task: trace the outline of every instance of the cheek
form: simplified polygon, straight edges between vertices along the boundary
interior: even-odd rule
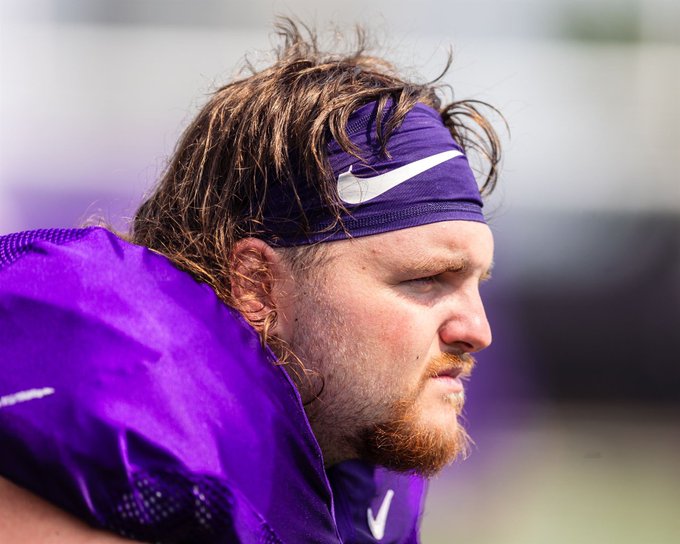
[[[353,327],[367,351],[376,359],[376,363],[381,362],[386,372],[396,373],[395,379],[408,379],[412,373],[417,373],[425,364],[436,336],[436,327],[426,325],[428,316],[426,310],[396,297],[375,297],[371,298],[364,298],[359,311],[354,312],[350,319]]]
[[[393,339],[398,335],[399,330],[403,328],[403,320],[397,307],[385,296],[375,290],[354,291],[353,296],[342,301],[338,311],[344,311],[347,321],[357,334],[363,337],[365,341],[372,339],[381,344],[386,340]]]

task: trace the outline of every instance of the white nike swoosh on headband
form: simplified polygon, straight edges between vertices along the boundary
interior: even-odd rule
[[[368,178],[358,178],[351,172],[352,168],[340,174],[337,180],[339,197],[348,204],[359,204],[375,198],[402,183],[440,164],[463,154],[457,150],[449,150],[413,162],[380,175]]]

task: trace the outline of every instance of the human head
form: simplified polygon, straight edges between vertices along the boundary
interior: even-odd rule
[[[477,151],[487,160],[488,168],[481,189],[482,196],[489,194],[495,186],[500,155],[498,140],[491,125],[478,109],[483,103],[461,100],[444,104],[440,96],[442,88],[436,83],[414,83],[400,76],[394,66],[382,58],[369,54],[366,34],[359,28],[355,46],[345,53],[324,53],[314,32],[287,19],[282,19],[276,27],[283,44],[275,50],[276,60],[271,66],[259,71],[247,64],[250,74],[218,88],[183,134],[159,184],[135,213],[132,232],[133,241],[164,254],[202,281],[209,284],[226,303],[235,305],[232,289],[233,249],[238,240],[262,234],[265,202],[275,183],[287,186],[292,194],[296,194],[296,182],[303,181],[317,187],[320,199],[340,222],[342,212],[326,152],[328,143],[333,139],[349,153],[355,151],[346,132],[346,122],[350,115],[364,104],[378,100],[382,106],[393,100],[395,107],[389,122],[380,128],[381,141],[386,143],[392,130],[418,102],[440,111],[444,124],[464,151]],[[320,252],[314,247],[302,247],[287,253],[298,260]],[[297,226],[303,232],[309,227],[302,208]]]
[[[473,102],[459,101],[443,104],[436,83],[417,84],[401,78],[392,64],[368,53],[364,35],[359,31],[357,48],[346,54],[324,53],[313,33],[287,20],[277,27],[284,42],[271,66],[234,81],[217,90],[185,132],[156,191],[142,204],[135,217],[132,240],[163,253],[200,280],[209,284],[224,301],[242,311],[266,341],[285,357],[277,332],[277,317],[281,310],[271,303],[271,292],[282,279],[272,265],[273,254],[281,258],[288,272],[309,279],[303,272],[325,261],[327,244],[306,245],[274,250],[267,232],[267,205],[282,189],[298,207],[294,226],[304,238],[313,228],[303,204],[297,200],[302,185],[312,186],[333,223],[328,228],[343,228],[344,211],[327,154],[329,143],[334,142],[350,155],[358,153],[347,133],[347,122],[352,113],[369,103],[377,103],[379,118],[388,107],[391,115],[376,128],[384,151],[391,135],[417,103],[434,109],[463,151],[476,150],[487,158],[489,166],[481,192],[488,195],[496,181],[499,150],[494,131]]]
[[[479,293],[479,285],[489,274],[493,252],[493,240],[487,224],[469,221],[447,221],[329,243],[320,266],[282,278],[276,288],[280,314],[275,333],[286,340],[305,364],[314,372],[308,380],[297,379],[302,398],[314,400],[307,405],[308,416],[328,464],[357,456],[397,470],[414,470],[430,476],[466,450],[467,437],[458,419],[464,398],[460,377],[468,376],[474,363],[471,354],[486,347],[492,338]]]

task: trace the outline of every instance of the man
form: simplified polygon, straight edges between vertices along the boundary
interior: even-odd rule
[[[424,490],[424,480],[465,451],[467,437],[458,420],[464,399],[462,379],[470,373],[474,354],[492,341],[478,289],[492,267],[493,241],[483,216],[480,193],[465,156],[466,147],[486,152],[490,166],[483,192],[493,189],[499,156],[496,135],[471,102],[442,105],[434,87],[406,82],[384,61],[359,50],[349,55],[324,54],[290,22],[279,28],[285,41],[273,66],[220,88],[188,128],[159,186],[138,210],[128,242],[101,228],[37,231],[0,238],[0,356],[5,374],[0,382],[0,435],[3,445],[0,473],[32,495],[6,482],[0,493],[37,505],[55,518],[40,531],[67,534],[63,541],[103,537],[39,501],[35,494],[95,527],[138,540],[172,542],[416,542]],[[14,536],[36,528],[28,506],[0,517],[0,530]]]

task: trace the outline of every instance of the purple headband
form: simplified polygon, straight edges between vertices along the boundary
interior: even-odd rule
[[[436,111],[421,103],[416,104],[406,115],[401,125],[392,132],[386,148],[392,158],[386,157],[381,151],[376,132],[377,102],[372,102],[355,111],[350,117],[347,126],[348,136],[358,148],[363,161],[347,153],[333,139],[328,146],[328,157],[337,184],[339,200],[350,213],[343,215],[344,230],[334,223],[330,212],[321,202],[316,189],[309,183],[299,183],[297,189],[311,232],[308,236],[302,233],[299,208],[282,184],[272,188],[265,210],[266,239],[275,246],[295,246],[365,236],[443,221],[458,220],[485,222],[482,210],[482,201],[476,181],[461,147],[455,142]],[[391,111],[389,103],[382,118],[384,127]]]

